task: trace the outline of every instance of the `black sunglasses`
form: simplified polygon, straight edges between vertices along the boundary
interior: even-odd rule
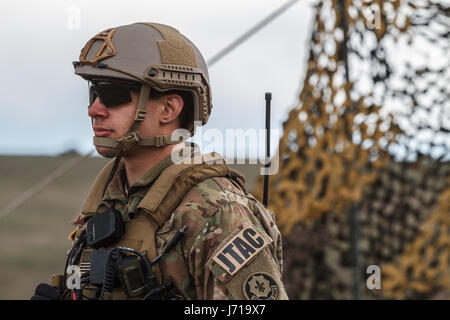
[[[132,84],[116,82],[102,81],[95,82],[90,82],[89,89],[89,108],[93,103],[98,96],[100,100],[106,107],[112,107],[131,102],[132,100],[131,91],[139,92],[141,85],[137,84]]]

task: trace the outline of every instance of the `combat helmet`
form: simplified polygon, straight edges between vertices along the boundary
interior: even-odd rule
[[[107,79],[137,83],[141,84],[137,109],[134,122],[127,134],[120,138],[116,139],[105,137],[94,137],[94,146],[113,148],[109,156],[115,156],[135,145],[159,147],[180,142],[171,140],[171,136],[141,137],[138,131],[139,126],[146,116],[145,106],[151,90],[155,89],[161,92],[176,89],[191,93],[193,105],[193,120],[186,128],[192,135],[195,130],[194,122],[201,125],[206,124],[212,109],[211,92],[207,67],[204,58],[194,44],[177,30],[169,26],[155,23],[135,23],[105,30],[97,34],[85,44],[82,50],[78,61],[73,62],[76,74],[89,81],[96,79]]]

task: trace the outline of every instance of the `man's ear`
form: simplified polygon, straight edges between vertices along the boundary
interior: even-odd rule
[[[164,96],[162,101],[164,105],[160,118],[160,122],[165,124],[168,123],[172,122],[173,120],[177,119],[182,110],[184,104],[182,98],[177,94],[169,94],[165,96]]]

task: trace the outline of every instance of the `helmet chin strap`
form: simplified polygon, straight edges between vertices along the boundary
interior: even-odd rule
[[[93,137],[93,144],[97,147],[103,147],[110,148],[110,150],[102,153],[103,156],[110,158],[117,156],[131,149],[135,145],[145,146],[160,147],[167,145],[180,143],[179,142],[183,140],[172,140],[171,136],[158,136],[146,138],[142,138],[138,130],[140,125],[145,118],[147,113],[145,110],[150,93],[150,88],[147,84],[142,84],[140,91],[137,109],[134,121],[127,133],[122,137],[117,139],[105,137]]]

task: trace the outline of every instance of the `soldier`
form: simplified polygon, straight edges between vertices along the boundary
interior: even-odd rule
[[[90,103],[88,111],[95,135],[94,144],[98,153],[113,160],[100,172],[92,187],[81,213],[73,222],[77,227],[70,236],[74,244],[67,258],[66,266],[74,264],[81,269],[81,287],[71,292],[67,287],[67,275],[52,276],[51,285],[39,284],[33,299],[68,298],[83,299],[179,298],[186,299],[288,299],[282,281],[282,250],[281,237],[272,213],[246,191],[244,176],[228,167],[220,155],[214,153],[202,155],[194,145],[186,142],[186,137],[194,134],[196,125],[205,125],[212,109],[211,94],[206,64],[199,50],[184,36],[172,27],[154,23],[136,23],[102,31],[88,41],[82,50],[78,61],[74,63],[75,73],[89,82]],[[115,265],[110,261],[128,261],[133,254],[155,262],[146,270],[153,276],[153,288],[147,284],[135,292],[129,287],[134,285],[131,274],[124,275],[128,269]],[[114,275],[108,278],[110,264],[112,270],[120,270],[123,281],[113,282]],[[104,272],[101,285],[94,282],[97,270]],[[118,253],[111,248],[129,248],[128,254]],[[100,230],[112,228],[107,237],[99,236]],[[99,269],[96,260],[102,251],[104,259]]]

